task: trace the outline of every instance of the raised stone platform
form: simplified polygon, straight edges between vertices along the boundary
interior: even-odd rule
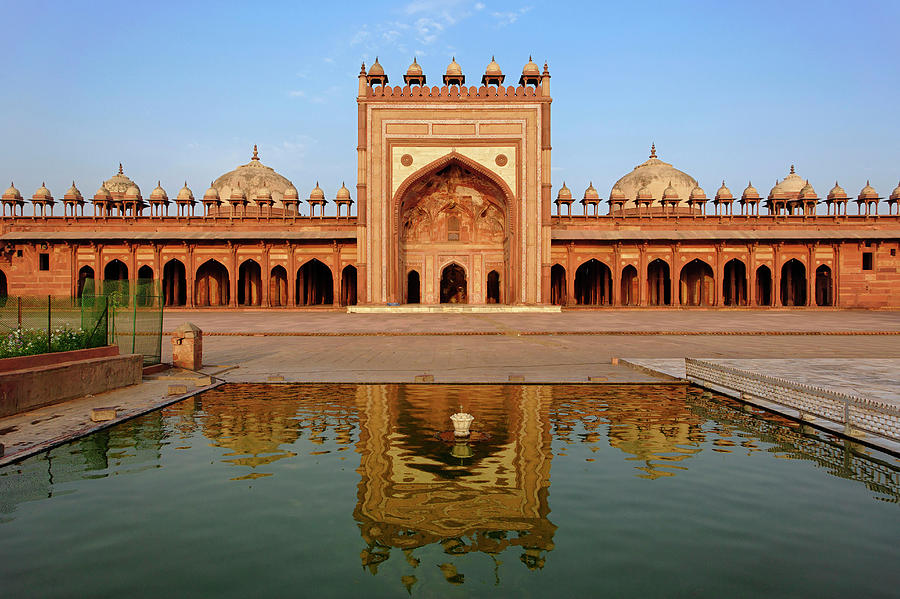
[[[490,313],[494,314],[513,313],[558,313],[562,311],[561,306],[557,305],[528,306],[522,305],[484,304],[441,304],[435,305],[414,304],[366,306],[347,306],[347,313],[374,314],[430,313]]]

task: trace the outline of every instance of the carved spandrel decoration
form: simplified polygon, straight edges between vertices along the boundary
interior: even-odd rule
[[[490,180],[460,165],[452,164],[412,186],[405,195],[401,209],[401,240],[407,243],[459,242],[464,243],[502,243],[506,233],[506,211],[503,192]]]

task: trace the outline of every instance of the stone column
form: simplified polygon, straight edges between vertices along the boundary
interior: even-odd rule
[[[817,243],[808,244],[808,261],[806,283],[807,283],[806,306],[810,307],[815,305],[815,300],[814,296],[815,290],[815,270],[815,256]]]
[[[332,258],[334,275],[333,278],[333,293],[334,305],[341,305],[341,285],[342,277],[340,252],[341,248],[337,242],[333,242],[333,253]]]
[[[756,302],[756,270],[757,266],[756,261],[756,244],[753,243],[748,246],[748,263],[747,282],[747,296],[748,306],[755,306]]]
[[[723,299],[724,269],[723,256],[724,244],[719,243],[715,247],[715,267],[713,284],[714,286],[714,298],[713,305],[720,308],[724,303]]]
[[[270,295],[271,291],[270,251],[269,244],[263,243],[262,267],[263,271],[261,274],[260,287],[261,299],[260,306],[271,307],[271,299]]]
[[[575,279],[575,272],[578,268],[575,264],[574,251],[574,243],[570,242],[567,246],[566,273],[566,305],[576,305],[575,292],[575,287],[574,283]]]
[[[231,258],[230,260],[231,264],[229,280],[229,300],[228,305],[233,308],[237,306],[237,295],[239,274],[237,260],[237,245],[231,245]]]
[[[781,244],[776,242],[773,247],[772,289],[772,307],[781,307],[780,280],[780,272]]]
[[[622,301],[621,296],[621,282],[620,243],[616,242],[613,246],[612,275],[611,306],[620,306]]]
[[[192,244],[186,245],[186,271],[185,275],[186,291],[186,302],[187,306],[194,307],[196,302],[195,303],[194,289],[196,273],[196,267],[194,261],[194,250],[195,246]]]
[[[647,270],[648,266],[646,253],[647,249],[646,243],[642,243],[639,247],[638,285],[639,286],[638,305],[646,307],[649,302],[649,278]]]

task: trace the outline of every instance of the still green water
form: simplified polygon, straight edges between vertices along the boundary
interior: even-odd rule
[[[896,460],[799,427],[794,423],[688,387],[661,386],[229,385],[70,443],[0,471],[0,597],[359,597],[570,596],[649,597],[897,597],[900,592],[900,471]],[[464,447],[441,439],[459,405],[476,417],[473,427],[482,439]]]

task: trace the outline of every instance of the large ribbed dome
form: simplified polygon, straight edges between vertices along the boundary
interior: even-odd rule
[[[263,165],[258,156],[257,148],[254,144],[253,156],[248,163],[222,175],[214,181],[212,185],[218,192],[220,197],[225,205],[236,187],[243,191],[245,197],[249,200],[256,198],[260,190],[267,189],[270,193],[276,207],[283,207],[282,203],[284,192],[288,187],[292,187],[292,183],[286,178],[276,172],[270,167]]]
[[[633,200],[637,197],[638,191],[643,189],[656,200],[660,200],[667,187],[671,186],[677,193],[680,200],[679,204],[683,204],[694,188],[698,186],[698,182],[691,176],[658,159],[654,145],[652,145],[649,159],[636,167],[632,171],[621,178],[614,184],[613,188],[619,187],[629,200]]]
[[[798,175],[795,171],[794,165],[791,165],[789,174],[781,181],[776,183],[769,193],[769,199],[794,199],[798,198],[801,191],[805,186],[807,181]]]

